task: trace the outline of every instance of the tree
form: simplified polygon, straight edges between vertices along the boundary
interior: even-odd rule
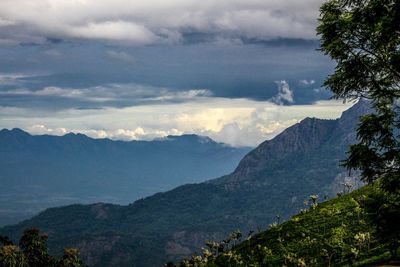
[[[347,168],[361,170],[361,179],[371,184],[379,178],[383,189],[388,192],[395,193],[400,193],[400,142],[399,138],[400,112],[400,1],[396,0],[328,0],[321,8],[321,14],[317,31],[321,38],[321,49],[337,62],[335,72],[326,79],[325,85],[332,90],[336,98],[348,99],[365,98],[369,99],[374,112],[361,118],[357,131],[359,142],[349,148],[349,155],[344,164]]]
[[[56,266],[57,267],[79,267],[83,266],[83,262],[82,261],[79,257],[79,250],[75,248],[65,248],[64,250],[64,254],[62,258],[58,263]]]
[[[357,132],[359,143],[350,146],[348,158],[343,163],[349,170],[355,169],[361,171],[361,179],[369,183],[377,181],[379,186],[382,190],[374,200],[373,210],[376,214],[374,220],[376,224],[380,240],[387,245],[394,259],[399,246],[400,230],[398,226],[400,219],[400,0],[328,0],[321,8],[321,15],[317,31],[321,38],[321,49],[337,62],[335,72],[326,79],[325,85],[333,91],[335,97],[346,99],[365,98],[369,99],[374,112],[361,117]]]
[[[28,263],[25,256],[18,247],[14,245],[9,244],[7,245],[0,246],[0,266],[5,267],[29,267]]]
[[[32,228],[24,231],[24,232],[20,240],[20,247],[23,251],[26,256],[29,266],[32,267],[52,266],[56,263],[53,257],[49,255],[47,246],[47,242],[48,236],[37,229]]]
[[[19,243],[19,246],[14,245],[10,240],[10,239],[4,236],[0,236],[0,267],[80,267],[85,266],[79,256],[79,250],[75,248],[68,248],[64,249],[64,254],[62,258],[58,260],[48,253],[47,240],[47,235],[35,228],[31,228],[24,231]]]

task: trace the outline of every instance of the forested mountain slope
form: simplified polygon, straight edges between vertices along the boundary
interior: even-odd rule
[[[247,148],[236,148],[216,142],[209,138],[195,135],[169,136],[163,139],[151,141],[114,141],[107,139],[93,139],[81,134],[68,134],[64,136],[51,136],[47,135],[33,136],[19,129],[8,130],[3,128],[0,133],[0,225],[16,222],[30,217],[46,208],[75,203],[92,203],[100,201],[118,204],[128,204],[140,198],[162,191],[166,191],[183,184],[204,181],[233,171],[240,159],[251,149]]]
[[[233,173],[214,180],[198,184],[188,184],[167,192],[158,194],[139,200],[128,206],[123,206],[104,204],[78,205],[49,209],[31,219],[17,225],[1,228],[0,233],[17,238],[23,229],[29,227],[37,227],[49,233],[49,246],[59,252],[62,247],[75,246],[81,249],[82,255],[88,265],[95,266],[160,266],[167,261],[179,259],[199,250],[206,240],[220,240],[233,230],[240,229],[244,234],[251,230],[264,229],[278,218],[287,219],[304,207],[303,201],[311,194],[317,194],[322,198],[335,196],[347,172],[339,167],[339,161],[345,158],[345,153],[349,144],[355,141],[355,129],[359,116],[369,111],[368,104],[362,101],[346,111],[338,120],[322,120],[314,118],[308,118],[289,128],[273,139],[265,142],[245,156]]]

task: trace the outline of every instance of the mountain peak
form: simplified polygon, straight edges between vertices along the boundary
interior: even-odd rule
[[[181,141],[186,142],[203,143],[201,144],[208,143],[216,143],[214,140],[206,136],[202,136],[194,134],[185,134],[181,135],[170,135],[160,140],[171,141]]]
[[[340,119],[352,117],[356,116],[358,117],[368,113],[372,111],[371,104],[368,100],[362,98],[360,99],[359,99],[357,103],[356,103],[351,107],[342,113]]]
[[[288,128],[271,140],[265,141],[247,155],[239,164],[233,174],[234,178],[245,179],[251,177],[256,173],[270,165],[278,162],[282,159],[296,153],[309,153],[324,146],[329,146],[330,141],[333,137],[337,141],[336,145],[341,147],[356,141],[355,128],[361,115],[371,112],[371,109],[368,100],[361,99],[352,107],[344,112],[340,118],[335,120],[330,120],[307,117],[300,122]]]
[[[93,140],[95,138],[88,137],[88,136],[84,134],[78,133],[77,133],[70,132],[62,136],[63,137],[69,138],[84,139],[89,139]]]
[[[30,134],[19,128],[14,128],[10,130],[9,130],[5,128],[0,131],[0,134],[7,134],[15,136],[30,136]]]
[[[358,123],[360,116],[370,113],[373,111],[371,104],[368,100],[362,98],[350,108],[342,113],[342,115],[339,120],[339,124],[343,127],[348,127],[355,128]]]

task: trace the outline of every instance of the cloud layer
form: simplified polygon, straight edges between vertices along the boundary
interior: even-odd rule
[[[41,89],[35,89],[18,88],[7,90],[0,90],[0,106],[10,106],[45,110],[48,109],[53,110],[76,109],[99,109],[111,107],[116,107],[120,108],[125,107],[143,105],[150,105],[166,103],[178,103],[192,101],[199,101],[203,98],[212,96],[212,93],[206,89],[192,89],[176,91],[167,88],[146,86],[134,84],[110,84],[107,85],[76,89],[72,88],[62,88],[53,86],[49,86]],[[10,83],[13,80],[8,77]],[[7,77],[3,78],[7,81]]]
[[[48,37],[59,38],[95,39],[137,45],[142,45],[158,43],[179,43],[192,33],[200,33],[208,35],[214,35],[224,39],[246,39],[269,40],[277,38],[286,38],[315,39],[315,28],[318,9],[323,0],[309,0],[305,1],[291,0],[276,1],[272,0],[201,0],[172,0],[166,1],[156,0],[140,1],[118,0],[47,0],[43,1],[29,0],[1,0],[0,5],[0,39],[4,42],[12,40],[26,42],[40,42]]]

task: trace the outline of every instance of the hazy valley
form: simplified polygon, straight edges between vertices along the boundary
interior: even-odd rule
[[[232,171],[243,156],[248,152],[251,148],[236,148],[220,143],[215,142],[209,138],[195,135],[171,136],[158,140],[150,141],[114,141],[107,139],[93,139],[81,134],[68,134],[64,136],[33,136],[19,129],[8,130],[4,129],[0,131],[0,225],[15,223],[20,220],[28,218],[47,208],[69,204],[104,202],[119,204],[126,204],[155,193],[165,191],[186,183],[198,182],[217,177]]]

